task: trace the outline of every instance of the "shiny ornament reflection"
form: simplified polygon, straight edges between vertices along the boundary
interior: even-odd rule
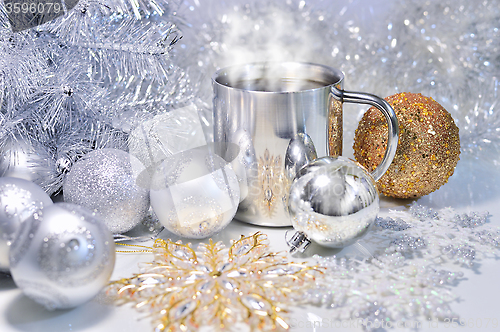
[[[77,205],[66,203],[56,203],[48,207],[39,210],[23,223],[19,234],[11,248],[10,257],[11,273],[16,284],[26,296],[43,305],[49,310],[70,308],[75,307],[92,299],[108,282],[114,267],[115,255],[113,237],[100,218],[95,214]]]
[[[314,144],[310,136],[304,133],[299,133],[292,139],[291,139],[286,151],[285,156],[285,171],[286,175],[290,181],[293,181],[298,171],[304,166],[308,163],[318,158]]]
[[[290,188],[289,209],[294,229],[304,234],[298,237],[294,236],[291,245],[292,253],[296,250],[303,251],[307,245],[306,237],[321,245],[334,248],[342,248],[355,242],[367,233],[374,221],[379,210],[379,198],[374,179],[365,169],[355,162],[343,157],[323,157],[312,162],[300,169]]]
[[[204,238],[220,231],[231,221],[235,214],[239,202],[240,194],[238,180],[230,164],[216,154],[212,154],[206,146],[173,155],[165,159],[156,171],[152,178],[150,195],[152,208],[160,221],[168,230],[179,236],[190,238]]]

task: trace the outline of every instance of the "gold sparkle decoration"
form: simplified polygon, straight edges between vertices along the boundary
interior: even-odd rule
[[[136,308],[151,315],[155,326],[155,331],[197,331],[202,327],[208,327],[212,330],[219,331],[228,330],[240,324],[245,324],[253,331],[281,329],[285,330],[290,327],[286,322],[287,311],[282,305],[301,302],[305,291],[315,286],[315,278],[322,273],[318,267],[298,263],[288,262],[284,253],[270,253],[267,236],[258,232],[248,237],[243,236],[228,247],[221,242],[214,243],[210,238],[209,243],[200,243],[195,251],[189,244],[167,240],[157,239],[152,248],[154,259],[152,263],[145,263],[141,268],[141,273],[132,277],[111,282],[107,289],[107,294],[115,299],[119,304],[133,302]]]
[[[448,178],[452,175],[459,159],[460,149],[459,130],[450,114],[438,103],[432,98],[412,93],[400,93],[385,98],[394,109],[400,125],[400,133],[396,155],[389,169],[377,183],[378,188],[384,195],[400,198],[415,198],[431,193],[447,182]],[[387,125],[383,116],[376,108],[372,107],[365,114],[360,122],[355,134],[354,153],[355,159],[372,172],[380,162],[384,155],[387,144]]]
[[[282,201],[288,192],[286,187],[283,162],[281,156],[274,157],[270,153],[268,149],[266,149],[263,156],[258,159],[258,180],[261,186],[257,204],[261,209],[265,216],[271,217],[274,215],[277,201]]]
[[[334,98],[331,98],[329,104],[328,127],[328,133],[329,155],[332,156],[342,156],[343,132],[343,122],[342,103]],[[340,89],[342,88],[339,86],[337,87]]]

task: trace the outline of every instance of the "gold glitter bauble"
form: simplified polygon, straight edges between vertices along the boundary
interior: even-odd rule
[[[377,183],[378,189],[386,195],[398,198],[415,198],[431,193],[443,185],[454,172],[455,167],[459,159],[460,150],[459,131],[450,114],[438,103],[433,99],[420,94],[408,93],[400,93],[384,98],[393,107],[399,122],[400,131],[397,152],[389,169]],[[387,146],[387,124],[382,114],[375,107],[371,107],[364,115],[357,128],[353,147],[356,160],[372,172],[382,160]]]

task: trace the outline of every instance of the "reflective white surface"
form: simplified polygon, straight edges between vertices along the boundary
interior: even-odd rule
[[[90,331],[97,332],[120,331],[126,332],[139,331],[152,331],[152,327],[148,318],[144,318],[129,305],[118,307],[104,302],[100,297],[75,309],[50,312],[26,297],[15,286],[11,278],[1,275],[0,280],[0,332],[30,331]],[[492,214],[491,223],[500,226],[500,171],[487,161],[476,160],[463,156],[454,175],[450,178],[449,183],[434,193],[419,199],[418,203],[438,210],[448,206],[462,212],[487,210]],[[467,330],[488,331],[500,330],[492,327],[491,320],[496,318],[500,323],[500,314],[497,301],[500,297],[500,288],[497,283],[500,272],[500,264],[492,259],[485,259],[480,263],[476,263],[474,268],[465,270],[465,279],[452,289],[459,297],[459,301],[452,304],[452,308],[463,320],[483,321],[483,327],[477,329],[445,327],[442,321],[437,327],[422,321],[423,331],[463,331]],[[322,319],[326,321],[331,313],[330,309],[306,306],[293,309],[289,322],[293,326],[292,331],[363,331],[350,325],[348,321],[339,329],[333,327],[313,328],[311,321]],[[291,228],[266,228],[234,221],[213,239],[225,241],[228,245],[230,239],[238,238],[240,234],[249,235],[259,230],[269,235],[271,251],[287,250],[283,233]],[[153,257],[149,254],[118,254],[112,279],[129,276],[138,270],[137,262],[148,261]],[[347,255],[357,251],[356,247],[351,246],[341,250],[321,248],[313,245],[308,250],[309,255],[316,253],[322,255]],[[381,214],[387,213],[389,209],[407,209],[412,201],[381,198]],[[162,237],[177,240],[177,237],[162,232]],[[484,327],[489,318],[489,327]]]

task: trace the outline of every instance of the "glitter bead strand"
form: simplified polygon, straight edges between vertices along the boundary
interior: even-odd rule
[[[464,280],[465,272],[472,268],[478,268],[476,262],[499,255],[500,233],[499,229],[488,224],[489,213],[483,212],[473,212],[465,214],[457,214],[451,209],[434,210],[414,202],[409,209],[402,211],[392,211],[386,216],[378,217],[371,232],[361,241],[363,246],[373,248],[368,256],[362,252],[340,254],[331,257],[313,256],[314,261],[327,271],[320,277],[316,279],[316,288],[308,290],[306,294],[308,302],[329,307],[329,319],[354,319],[364,321],[394,322],[405,320],[421,321],[451,319],[459,317],[452,309],[451,304],[458,299],[452,289]]]

